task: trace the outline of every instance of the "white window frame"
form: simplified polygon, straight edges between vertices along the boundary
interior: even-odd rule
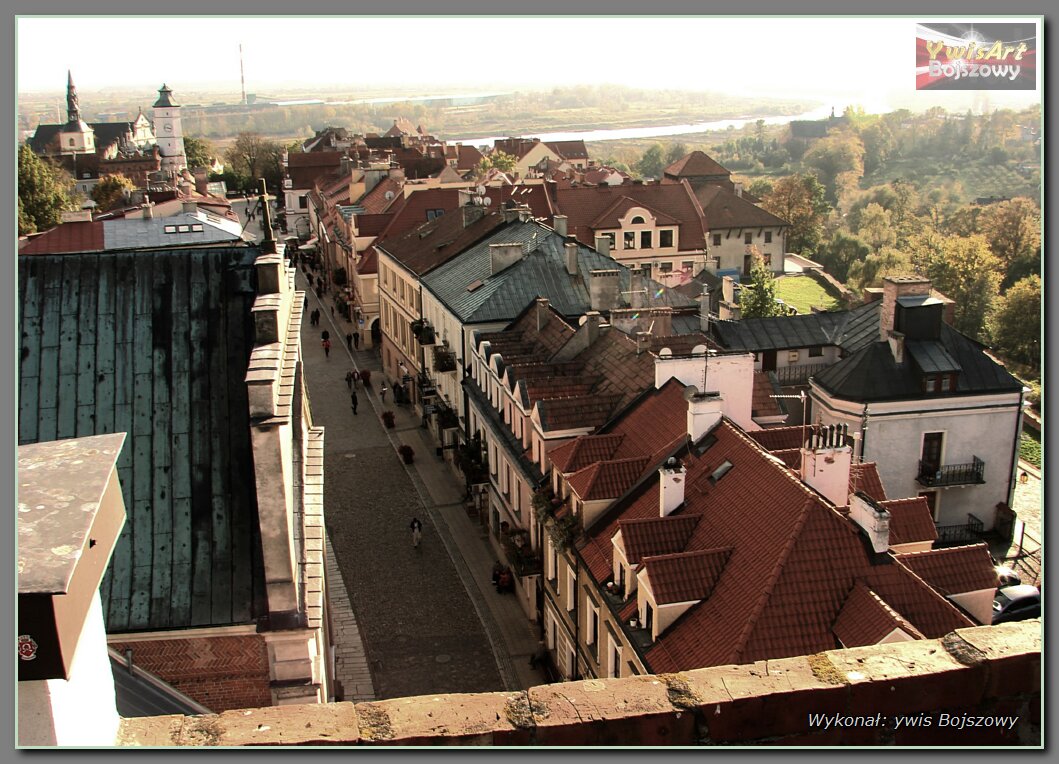
[[[591,599],[587,592],[585,592],[585,619],[584,623],[585,629],[585,645],[593,645],[598,641],[600,628],[600,610]],[[595,636],[592,632],[593,619],[595,619]]]
[[[576,606],[576,575],[573,569],[568,567],[567,569],[566,608],[568,612],[572,612]]]
[[[607,646],[607,678],[620,678],[621,674],[622,648],[620,644],[615,642],[613,635],[608,633]]]

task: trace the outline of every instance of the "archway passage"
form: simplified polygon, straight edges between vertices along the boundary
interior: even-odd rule
[[[373,347],[379,347],[382,342],[381,329],[378,318],[375,318],[372,323],[370,329],[371,342]]]

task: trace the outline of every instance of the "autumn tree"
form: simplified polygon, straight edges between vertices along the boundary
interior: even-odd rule
[[[1042,294],[1040,277],[1035,274],[1016,282],[996,303],[994,311],[987,322],[992,345],[1005,358],[1030,367],[1039,372],[1041,364],[1041,324]]]
[[[73,183],[68,173],[48,160],[37,156],[27,144],[19,146],[18,159],[18,232],[20,236],[49,229],[61,222],[62,212],[76,208],[72,192]]]
[[[823,226],[830,209],[825,197],[825,190],[814,174],[807,174],[789,176],[775,181],[770,192],[762,198],[762,205],[765,209],[790,223],[791,227],[788,237],[788,247],[791,252],[812,256],[816,251],[823,235]]]
[[[663,148],[661,144],[656,143],[647,149],[643,154],[637,164],[636,168],[641,175],[645,177],[658,178],[663,174],[663,170],[667,166]]]
[[[906,275],[914,271],[913,261],[906,252],[890,247],[886,247],[875,254],[871,254],[850,264],[846,283],[855,291],[859,292],[868,286],[880,286],[884,277]]]
[[[991,205],[982,210],[979,220],[980,231],[986,238],[992,251],[1000,260],[1006,273],[1011,274],[1017,265],[1031,273],[1039,269],[1038,251],[1041,241],[1041,220],[1039,208],[1030,198],[1019,197]],[[1025,267],[1035,260],[1037,268]],[[1012,283],[1017,279],[1011,278]]]
[[[776,300],[776,285],[774,276],[765,262],[764,258],[756,247],[750,247],[750,253],[752,260],[750,278],[748,283],[741,285],[739,301],[741,318],[767,317],[780,315],[784,314],[784,309]]]
[[[476,168],[477,175],[481,177],[488,173],[490,169],[496,169],[505,173],[510,173],[516,170],[517,164],[517,157],[500,150],[495,150],[480,161]]]
[[[992,253],[986,239],[980,235],[965,237],[928,235],[917,241],[916,257],[920,271],[932,281],[934,287],[955,301],[954,325],[957,330],[977,340],[984,340],[986,321],[998,296],[1003,270],[1000,260]]]
[[[890,212],[877,203],[872,202],[866,206],[859,217],[859,224],[856,232],[859,237],[870,245],[874,253],[878,254],[884,246],[893,246],[896,242],[896,237],[891,218]]]
[[[827,192],[826,198],[833,203],[837,203],[840,198],[840,190],[849,191],[864,174],[864,146],[860,138],[853,132],[844,131],[833,133],[819,140],[810,147],[803,157],[803,163],[816,171]]]
[[[215,152],[213,146],[206,139],[189,136],[184,136],[184,144],[185,154],[188,163],[188,167],[193,169],[201,167],[208,168],[212,165]]]
[[[92,190],[91,197],[100,211],[108,211],[118,206],[125,198],[125,192],[136,189],[135,183],[122,174],[103,175]]]
[[[256,179],[263,178],[271,189],[279,190],[282,180],[282,170],[281,166],[282,146],[275,142],[264,138],[257,133],[243,132],[236,137],[235,142],[225,150],[224,157],[233,174],[240,180],[240,184],[244,190],[253,190],[256,186]]]

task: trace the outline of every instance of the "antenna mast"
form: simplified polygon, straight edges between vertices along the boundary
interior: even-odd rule
[[[240,66],[241,90],[241,101],[242,105],[246,105],[247,103],[245,87],[245,82],[243,62],[243,58],[242,43],[239,44]]]

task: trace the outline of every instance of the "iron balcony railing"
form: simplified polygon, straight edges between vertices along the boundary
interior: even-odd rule
[[[980,541],[983,533],[984,523],[974,515],[969,513],[967,523],[960,525],[949,525],[937,526],[938,540],[934,543],[938,547],[959,546]]]
[[[984,462],[975,455],[970,463],[941,466],[919,461],[919,471],[917,480],[921,485],[929,487],[938,487],[984,483]]]

